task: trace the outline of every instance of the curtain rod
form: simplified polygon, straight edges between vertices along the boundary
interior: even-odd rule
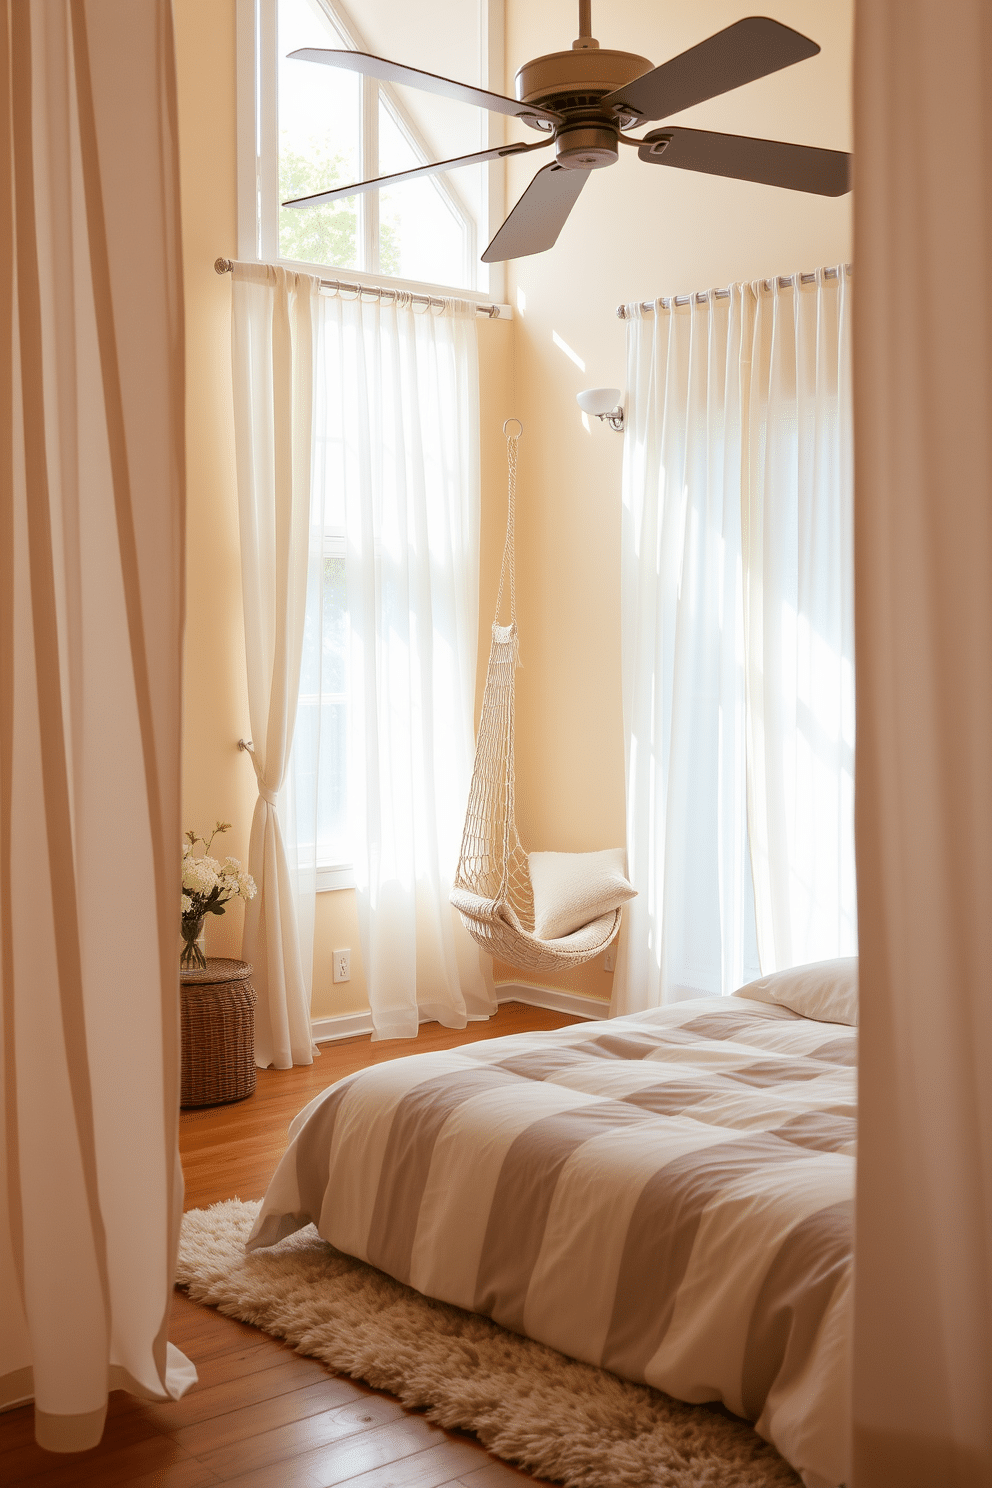
[[[408,297],[413,304],[420,304],[426,307],[443,309],[447,302],[444,297],[419,294],[384,286],[374,286],[320,278],[320,287],[335,292],[354,293],[358,298],[367,295],[376,299]],[[476,313],[492,318],[500,318],[500,305],[493,303],[475,305]],[[218,257],[215,261],[214,267],[217,274],[233,272],[234,260]]]
[[[640,307],[642,313],[654,313],[659,305],[667,311],[674,306],[682,307],[693,303],[705,303],[710,293],[717,299],[730,298],[730,287],[722,287],[711,291],[704,291],[670,297],[660,297],[656,300],[641,302]],[[814,283],[817,278],[817,271],[777,277],[778,288],[795,287],[797,282],[804,284]],[[634,305],[622,304],[616,307],[616,314],[621,320],[631,318]],[[822,271],[825,279],[834,279],[838,277],[838,268],[828,267]],[[760,281],[764,289],[770,291],[777,280],[767,278]],[[845,264],[845,271],[849,276],[852,272],[852,264]]]

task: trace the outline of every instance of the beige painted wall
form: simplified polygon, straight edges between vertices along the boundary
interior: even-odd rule
[[[483,487],[483,536],[479,681],[481,694],[505,510],[502,421],[512,415],[522,418],[519,494],[519,611],[523,667],[518,674],[518,820],[526,845],[536,849],[587,850],[620,843],[624,833],[622,729],[619,683],[619,554],[621,437],[599,424],[585,430],[573,396],[584,385],[624,385],[624,330],[614,313],[617,303],[848,260],[851,241],[850,198],[835,202],[643,165],[630,150],[615,168],[593,174],[554,251],[509,265],[509,297],[517,312],[514,322],[480,322]],[[248,733],[231,418],[230,280],[213,272],[214,258],[236,254],[234,44],[234,0],[176,0],[187,322],[189,539],[183,819],[200,830],[222,816],[234,824],[224,849],[244,859],[255,795],[251,767],[235,741]],[[849,74],[853,0],[804,0],[764,7],[764,12],[806,31],[822,44],[819,58],[685,113],[684,122],[841,148],[850,146]],[[594,7],[594,28],[601,42],[661,61],[741,15],[740,0],[617,0]],[[317,896],[314,1016],[361,1010],[366,1003],[352,893],[344,891]],[[569,47],[577,29],[574,0],[507,0],[507,91],[521,59]],[[564,977],[536,980],[607,998],[611,983],[600,959]],[[237,907],[207,927],[212,954],[239,954],[242,915]],[[331,985],[330,952],[342,944],[352,947],[352,981]],[[515,202],[536,166],[509,162],[508,199]],[[555,335],[586,365],[583,371],[554,340]],[[496,967],[497,980],[514,980],[511,969]]]
[[[206,832],[218,818],[230,821],[234,828],[221,843],[225,852],[246,860],[254,788],[250,761],[237,748],[238,737],[249,737],[240,590],[239,542],[235,487],[230,356],[230,279],[214,274],[214,258],[236,255],[234,26],[234,0],[175,0],[187,341],[188,590],[184,706],[184,824]],[[237,905],[221,917],[210,917],[207,930],[208,951],[217,955],[240,955],[242,908]]]

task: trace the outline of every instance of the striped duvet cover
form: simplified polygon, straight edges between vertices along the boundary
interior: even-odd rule
[[[267,1192],[248,1248],[269,1245],[311,1221],[331,1244],[431,1296],[477,1312],[577,1358],[692,1402],[717,1400],[754,1423],[813,1488],[836,1488],[847,1476],[852,1204],[854,1177],[856,1031],[741,998],[716,998],[545,1033],[523,1034],[395,1060],[358,1072],[321,1094],[295,1119],[288,1148]]]

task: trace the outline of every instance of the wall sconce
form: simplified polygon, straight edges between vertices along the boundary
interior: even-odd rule
[[[624,428],[624,412],[620,402],[621,394],[618,388],[591,388],[579,392],[576,396],[576,401],[583,412],[607,422],[612,429],[621,433]]]

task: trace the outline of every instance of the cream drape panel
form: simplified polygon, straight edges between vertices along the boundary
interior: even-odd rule
[[[615,979],[612,1012],[625,1014],[683,997],[732,992],[754,963],[752,909],[749,950],[744,749],[744,682],[740,624],[741,600],[741,351],[745,309],[742,286],[734,286],[728,299],[711,296],[644,317],[637,306],[628,329],[628,395],[622,514],[623,691],[627,753],[627,841],[629,874],[639,894],[627,907]]]
[[[246,908],[242,955],[253,965],[256,994],[255,1051],[258,1066],[283,1068],[312,1063],[314,1048],[310,1020],[310,967],[313,947],[301,951],[296,901],[296,870],[287,855],[278,804],[289,764],[298,699],[307,586],[316,309],[320,283],[315,277],[265,265],[238,263],[233,268],[232,336],[236,449],[249,710],[258,794],[251,830],[248,866],[259,892]]]
[[[855,99],[856,232],[855,385],[856,412],[857,842],[859,884],[861,1049],[854,1383],[854,1488],[989,1488],[992,1479],[992,157],[992,13],[986,0],[860,0],[857,11]]]
[[[322,296],[318,360],[317,447],[323,452],[314,500],[343,507],[349,640],[348,790],[362,952],[375,1038],[414,1037],[421,1018],[459,1028],[496,1010],[478,950],[449,904],[472,768],[478,631],[480,512],[478,348],[474,305],[449,301],[443,314],[416,311],[407,303],[360,303]]]
[[[853,843],[853,674],[849,287],[843,267],[812,281],[761,281],[653,307],[628,306],[628,406],[623,479],[623,667],[629,871],[639,897],[627,907],[611,1010],[620,1014],[691,996],[728,993],[759,971],[767,971],[856,951]]]
[[[749,822],[760,963],[763,973],[857,952],[853,818],[854,746],[854,667],[852,514],[851,284],[842,268],[829,277],[820,269],[813,283],[783,286],[777,279],[752,286],[748,298],[754,319],[749,341],[749,391],[744,411],[745,455],[743,514],[744,631],[748,737]]]
[[[2,1119],[0,1202],[0,1406],[34,1397],[36,1438],[53,1451],[80,1451],[100,1441],[110,1388],[160,1400],[181,1395],[196,1372],[166,1340],[183,1191],[177,1149],[179,1078],[177,919],[179,899],[181,654],[183,613],[184,393],[175,68],[169,0],[4,1],[0,8],[0,891]]]

